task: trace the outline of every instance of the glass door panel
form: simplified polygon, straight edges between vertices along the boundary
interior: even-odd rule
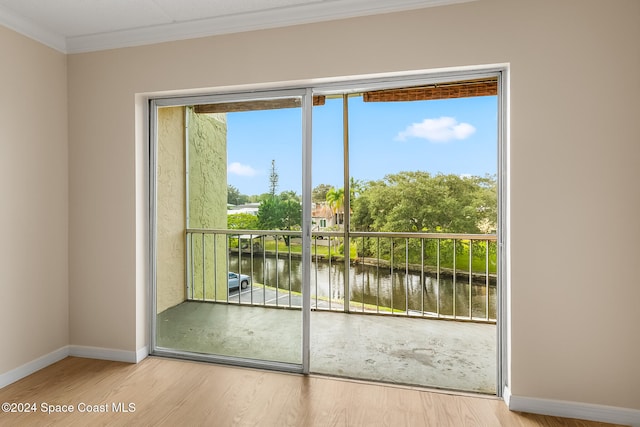
[[[302,118],[302,93],[255,99],[235,99],[162,107],[157,108],[156,187],[156,228],[155,347],[157,353],[169,352],[245,365],[268,365],[296,371],[302,370],[302,231],[302,155],[303,141]]]
[[[468,96],[477,85],[498,90],[495,77],[484,81],[453,82],[446,84],[327,95],[325,105],[314,107],[313,228],[311,295],[311,371],[315,373],[494,394],[496,390],[496,270],[498,100],[491,89],[486,96]],[[440,319],[468,322],[444,322]]]

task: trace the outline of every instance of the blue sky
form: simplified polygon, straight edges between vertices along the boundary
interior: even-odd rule
[[[442,100],[383,103],[363,103],[361,97],[349,97],[350,175],[362,181],[382,179],[386,174],[418,170],[439,173],[466,175],[496,174],[497,162],[497,97],[490,96]],[[228,183],[248,195],[268,193],[271,160],[274,159],[279,178],[278,191],[293,190],[301,194],[301,109],[287,109],[232,113],[227,114],[228,134]],[[313,108],[313,187],[323,183],[342,188],[343,171],[342,124],[342,99],[326,99],[326,105]]]

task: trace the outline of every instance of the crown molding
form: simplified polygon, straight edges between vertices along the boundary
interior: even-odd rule
[[[69,37],[49,31],[28,20],[0,7],[0,24],[64,53],[80,53],[144,45],[249,31],[349,18],[470,2],[479,0],[396,0],[392,2],[388,0],[342,0],[338,3],[331,1],[321,1],[289,7],[209,18],[194,21],[178,22],[110,32]]]
[[[23,17],[17,15],[1,6],[0,7],[0,25],[8,28],[47,46],[61,52],[66,53],[66,40],[64,36],[48,30]]]
[[[231,15],[186,22],[181,22],[107,33],[67,38],[67,53],[77,53],[143,45],[258,30],[371,15],[469,2],[478,0],[398,0],[391,2],[387,0],[344,0],[338,5],[332,1],[318,2],[292,7]]]

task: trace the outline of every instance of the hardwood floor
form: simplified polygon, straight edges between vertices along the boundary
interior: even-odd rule
[[[32,409],[30,413],[0,413],[0,426],[58,425],[71,426],[101,425],[120,426],[174,426],[178,425],[237,426],[545,426],[603,426],[607,424],[510,412],[502,401],[494,398],[456,395],[402,387],[389,386],[314,376],[305,376],[150,357],[136,365],[116,362],[69,357],[0,390],[0,401],[15,404],[13,409]],[[104,412],[86,412],[91,409]],[[57,412],[66,409],[74,412]]]

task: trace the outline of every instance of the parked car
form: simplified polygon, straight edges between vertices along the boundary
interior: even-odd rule
[[[239,289],[237,288],[246,289],[251,283],[251,277],[247,275],[232,272],[228,272],[228,288],[231,289]]]

